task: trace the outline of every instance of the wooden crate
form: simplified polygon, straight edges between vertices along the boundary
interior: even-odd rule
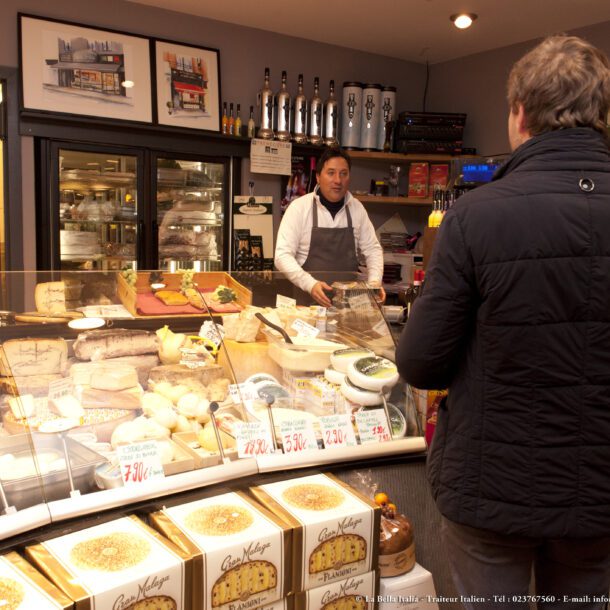
[[[237,296],[237,304],[244,307],[252,304],[252,294],[250,290],[238,282],[229,274],[225,272],[200,272],[193,274],[193,280],[200,290],[214,289],[219,285],[224,285],[233,290]],[[130,286],[121,273],[118,274],[117,289],[119,298],[128,311],[136,317],[165,317],[163,316],[147,316],[137,313],[137,295],[146,293],[151,291],[150,284],[150,272],[137,272],[137,278],[135,286]],[[163,272],[163,282],[168,290],[179,291],[183,274]],[[204,315],[206,311],[202,311],[199,315]]]

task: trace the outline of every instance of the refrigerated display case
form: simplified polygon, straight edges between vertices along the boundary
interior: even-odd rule
[[[92,270],[104,272],[125,269],[155,268],[168,270],[191,269],[195,271],[214,271],[228,268],[229,228],[224,221],[229,200],[231,176],[231,158],[169,153],[141,147],[106,146],[44,139],[37,142],[38,151],[37,268],[73,271]]]

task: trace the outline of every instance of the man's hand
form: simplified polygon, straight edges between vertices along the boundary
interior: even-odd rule
[[[382,305],[384,302],[385,304],[386,297],[386,293],[382,286],[377,291],[375,297],[378,303]]]
[[[325,292],[325,290],[331,292],[332,288],[326,282],[318,281],[313,287],[310,294],[315,301],[320,305],[324,307],[331,307],[332,304],[331,301]]]

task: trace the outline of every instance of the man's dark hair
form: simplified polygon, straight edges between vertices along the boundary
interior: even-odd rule
[[[317,162],[316,169],[316,173],[321,173],[326,162],[335,157],[340,157],[346,160],[346,161],[351,172],[351,159],[349,155],[346,151],[337,146],[326,147],[325,149],[320,157]]]

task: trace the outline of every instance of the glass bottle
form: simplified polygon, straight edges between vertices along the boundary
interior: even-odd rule
[[[250,112],[249,119],[247,125],[247,137],[251,139],[252,138],[254,138],[256,133],[255,130],[254,111],[254,107],[250,105]]]
[[[287,87],[287,75],[286,71],[282,71],[281,87],[276,96],[277,118],[277,127],[276,136],[278,140],[285,141],[290,140],[290,117],[291,97]]]
[[[228,129],[228,134],[230,135],[234,135],[235,131],[235,121],[234,116],[233,103],[230,103],[229,108]]]
[[[263,88],[260,92],[261,119],[257,137],[264,139],[273,139],[275,135],[273,130],[274,116],[274,96],[269,84],[270,82],[270,72],[269,68],[265,68],[265,75]]]
[[[310,171],[307,185],[306,189],[306,193],[313,192],[317,183],[316,170],[316,157],[311,156],[310,159]]]
[[[329,96],[324,104],[324,144],[328,146],[338,145],[338,103],[335,97],[334,88],[334,80],[330,80],[329,89]]]
[[[323,145],[322,132],[322,100],[319,95],[319,77],[314,77],[314,93],[310,103],[310,116],[309,139],[309,143],[316,145]]]
[[[294,103],[294,142],[301,144],[307,142],[307,99],[304,93],[303,82],[303,74],[298,74],[298,88]]]
[[[234,126],[234,134],[237,136],[241,137],[242,133],[242,120],[240,114],[240,104],[237,104],[236,109],[236,116]]]
[[[228,121],[227,108],[227,104],[225,101],[223,104],[223,111],[221,125],[221,130],[223,134],[227,134],[228,132]]]

